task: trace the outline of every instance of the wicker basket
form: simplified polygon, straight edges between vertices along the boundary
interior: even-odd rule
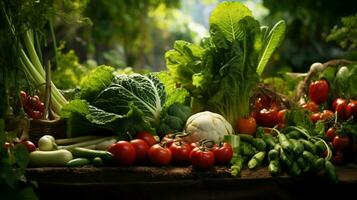
[[[38,140],[44,135],[51,135],[57,139],[66,137],[66,120],[62,119],[48,120],[32,120],[34,119],[30,120],[29,136],[31,141],[37,144]]]
[[[298,85],[296,89],[295,94],[294,101],[298,102],[303,100],[304,96],[308,94],[308,89],[312,78],[317,74],[325,70],[326,68],[331,67],[338,67],[342,65],[345,65],[353,63],[352,61],[341,59],[336,59],[338,60],[333,60],[323,63],[323,69],[322,67],[321,71],[315,71],[310,69],[304,79]]]

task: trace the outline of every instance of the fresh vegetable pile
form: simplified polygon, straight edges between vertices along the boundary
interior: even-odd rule
[[[323,68],[322,64],[314,64],[315,74],[309,82],[308,89],[300,104],[283,105],[278,99],[263,93],[253,94],[259,83],[262,74],[271,56],[281,43],[285,34],[285,21],[280,21],[271,29],[260,25],[249,9],[239,2],[226,2],[219,4],[213,11],[209,20],[209,37],[203,38],[199,45],[183,41],[176,41],[172,50],[166,52],[165,56],[168,71],[144,74],[121,74],[110,66],[98,66],[81,79],[80,87],[69,103],[53,85],[53,94],[52,110],[58,113],[67,123],[67,138],[59,139],[49,135],[42,136],[38,142],[38,148],[28,140],[18,140],[6,143],[5,148],[11,150],[21,143],[29,152],[29,167],[79,167],[89,165],[126,167],[136,165],[167,166],[167,165],[190,166],[197,170],[210,170],[215,165],[230,166],[231,174],[236,177],[245,168],[252,170],[262,167],[267,167],[272,175],[288,174],[294,176],[314,176],[322,173],[333,182],[337,182],[338,178],[333,164],[341,164],[345,161],[354,161],[357,156],[357,87],[357,64],[352,62],[345,66]],[[26,30],[19,40],[16,48],[19,52],[21,65],[26,74],[37,84],[43,84],[45,74],[34,47],[32,30]],[[20,95],[23,107],[28,116],[34,119],[43,119],[45,107],[37,95],[31,96],[21,90]]]

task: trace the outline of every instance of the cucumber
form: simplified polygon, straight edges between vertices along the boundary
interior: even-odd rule
[[[57,167],[66,166],[67,162],[73,159],[72,153],[70,151],[66,150],[56,150],[52,151],[34,151],[29,154],[29,166],[32,167]]]
[[[90,164],[90,160],[86,158],[76,158],[74,159],[73,159],[67,162],[66,166],[69,167],[79,167],[81,166],[88,165]]]
[[[113,160],[113,156],[110,152],[102,150],[95,150],[78,147],[77,147],[73,149],[72,148],[72,152],[73,156],[80,158],[86,158],[91,160],[96,157],[100,157],[104,162],[109,162]]]

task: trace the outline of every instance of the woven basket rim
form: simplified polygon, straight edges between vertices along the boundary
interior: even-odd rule
[[[31,119],[31,123],[40,124],[50,124],[52,125],[61,123],[65,122],[65,119],[61,118],[57,118],[59,119],[50,120],[40,119]]]

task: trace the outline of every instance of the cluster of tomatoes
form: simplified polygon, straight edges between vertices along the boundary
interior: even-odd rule
[[[185,165],[192,164],[196,169],[207,170],[216,164],[228,164],[232,158],[233,154],[233,150],[230,144],[224,143],[221,145],[215,145],[210,148],[203,144],[196,143],[188,144],[179,139],[175,139],[170,136],[166,136],[162,139],[161,143],[157,143],[154,137],[148,132],[137,132],[136,138],[130,141],[119,141],[116,143],[109,146],[108,151],[112,153],[117,163],[122,166],[129,166],[135,163],[140,164],[149,162],[154,165],[159,166],[170,165],[168,164]]]
[[[270,96],[261,95],[255,99],[251,116],[247,118],[243,118],[239,119],[237,123],[236,128],[239,133],[254,135],[256,131],[257,126],[268,127],[275,127],[277,124],[279,129],[284,127],[284,118],[286,110],[281,108],[276,101],[274,101]]]
[[[348,101],[343,98],[337,98],[332,101],[332,103],[328,103],[330,90],[329,83],[325,80],[318,80],[310,83],[309,90],[309,101],[301,106],[311,111],[312,112],[311,119],[314,123],[320,120],[325,121],[331,119],[335,116],[338,117],[336,121],[341,122],[345,121],[351,118],[357,119],[357,101],[351,99]],[[334,151],[333,156],[331,160],[334,164],[341,164],[344,160],[344,155],[348,154],[351,152],[355,151],[356,146],[356,142],[347,134],[339,134],[335,123],[333,123],[333,126],[328,129],[325,134],[327,140],[332,147]],[[325,108],[321,113],[320,111],[320,107]]]
[[[42,119],[45,107],[44,104],[37,95],[31,96],[25,92],[24,91],[20,91],[20,95],[24,110],[29,117],[35,119]]]

